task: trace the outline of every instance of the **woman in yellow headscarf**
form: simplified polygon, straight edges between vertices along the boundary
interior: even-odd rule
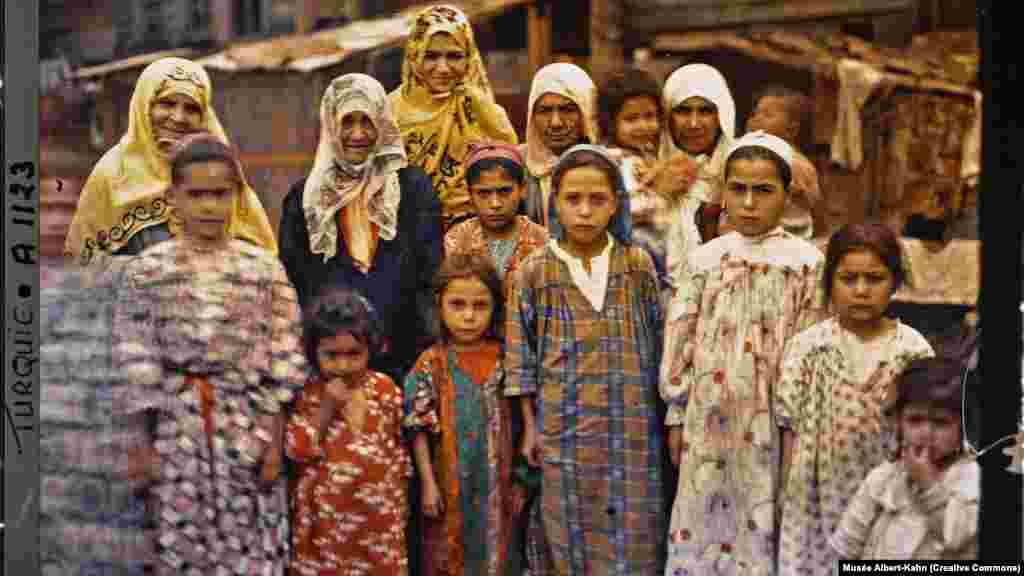
[[[169,159],[179,141],[187,134],[206,131],[228,144],[227,136],[212,107],[212,90],[210,78],[201,66],[191,61],[178,58],[165,58],[152,63],[140,75],[130,102],[128,130],[121,140],[102,157],[86,182],[66,238],[64,254],[85,266],[108,256],[133,255],[154,244],[180,233],[180,224],[164,196],[171,183]],[[229,230],[231,236],[246,240],[276,253],[277,245],[268,218],[256,194],[247,184],[237,198]]]
[[[421,11],[416,18],[406,45],[401,84],[389,97],[400,128],[410,165],[419,166],[431,177],[434,189],[442,204],[445,230],[458,221],[474,215],[464,176],[464,162],[472,142],[488,140],[515,144],[519,141],[505,110],[495,102],[488,80],[485,67],[476,44],[470,23],[462,12],[452,6],[434,6]]]

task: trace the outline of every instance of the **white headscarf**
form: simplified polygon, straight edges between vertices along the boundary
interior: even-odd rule
[[[748,133],[736,140],[729,148],[725,157],[725,162],[737,151],[742,148],[753,147],[761,147],[772,151],[785,161],[788,166],[792,168],[794,156],[794,150],[791,145],[784,140],[778,137],[761,130]]]
[[[321,132],[313,167],[304,187],[303,206],[312,254],[323,254],[325,262],[336,255],[338,230],[335,215],[342,209],[358,199],[365,203],[367,220],[378,226],[379,237],[389,241],[397,235],[397,215],[400,198],[398,171],[408,165],[400,133],[385,90],[378,81],[367,75],[355,73],[341,76],[332,81],[322,97],[320,116]],[[360,165],[344,160],[340,132],[342,117],[356,111],[367,113],[377,131],[377,141],[367,160]]]
[[[559,157],[545,146],[541,134],[537,132],[533,119],[533,109],[542,96],[549,93],[564,97],[575,103],[581,111],[583,118],[583,136],[592,144],[596,144],[597,137],[594,105],[596,94],[596,87],[593,81],[583,69],[571,63],[554,63],[541,68],[534,77],[529,97],[525,161],[531,175],[541,178],[551,174]]]
[[[590,144],[596,144],[597,135],[595,111],[596,85],[586,72],[580,67],[570,63],[554,63],[541,68],[534,77],[529,97],[528,116],[524,157],[529,174],[539,180],[542,197],[542,206],[547,206],[550,195],[550,177],[560,157],[544,145],[543,136],[537,130],[533,117],[534,106],[546,94],[550,93],[569,99],[579,107],[582,117],[582,135]]]
[[[701,177],[707,179],[719,177],[724,162],[725,153],[731,145],[735,135],[736,110],[734,101],[725,78],[718,70],[706,64],[697,63],[684,66],[672,73],[666,81],[664,89],[664,107],[666,115],[670,117],[672,110],[690,97],[702,97],[716,106],[721,133],[715,149],[708,161],[701,163]],[[678,152],[687,152],[676,145],[671,132],[671,123],[667,118],[666,127],[662,134],[660,157],[666,158]]]

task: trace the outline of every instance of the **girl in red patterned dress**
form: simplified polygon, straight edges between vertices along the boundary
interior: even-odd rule
[[[366,299],[346,289],[329,292],[310,308],[305,319],[305,351],[316,372],[303,391],[287,428],[286,453],[299,464],[299,481],[292,495],[295,557],[291,574],[305,576],[403,576],[408,573],[405,537],[407,510],[406,488],[412,465],[401,438],[402,392],[388,376],[368,370],[368,359],[380,346],[381,336],[376,332],[375,311]]]

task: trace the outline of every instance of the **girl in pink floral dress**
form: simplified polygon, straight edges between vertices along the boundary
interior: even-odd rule
[[[726,154],[723,171],[725,179],[724,201],[735,222],[735,230],[695,249],[689,257],[669,313],[660,388],[668,407],[669,454],[681,470],[669,535],[667,575],[742,574],[771,574],[775,557],[776,526],[775,505],[779,436],[772,420],[773,391],[784,344],[794,335],[820,318],[814,292],[823,257],[815,246],[784,231],[780,223],[790,184],[792,149],[782,139],[758,132],[741,137]]]

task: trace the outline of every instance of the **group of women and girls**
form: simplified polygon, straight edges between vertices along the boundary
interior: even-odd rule
[[[897,237],[880,224],[849,225],[831,236],[826,253],[783,227],[802,158],[786,140],[759,129],[735,139],[735,107],[724,77],[707,64],[684,65],[663,87],[641,70],[627,70],[597,91],[584,70],[568,63],[546,66],[533,81],[526,144],[520,145],[504,110],[494,101],[469,23],[454,7],[427,8],[415,21],[406,49],[401,86],[390,94],[372,77],[348,73],[329,84],[320,107],[321,134],[311,172],[286,195],[276,236],[212,107],[211,81],[200,66],[182,59],[161,59],[142,72],[132,98],[128,133],[100,161],[87,183],[67,239],[68,253],[84,265],[97,266],[111,256],[128,256],[115,314],[115,363],[130,386],[115,401],[118,421],[141,430],[133,457],[155,527],[155,569],[160,574],[432,575],[523,574],[830,574],[836,558],[956,558],[975,554],[978,466],[960,451],[960,365],[936,357],[920,333],[886,314],[888,302],[907,277]]]

